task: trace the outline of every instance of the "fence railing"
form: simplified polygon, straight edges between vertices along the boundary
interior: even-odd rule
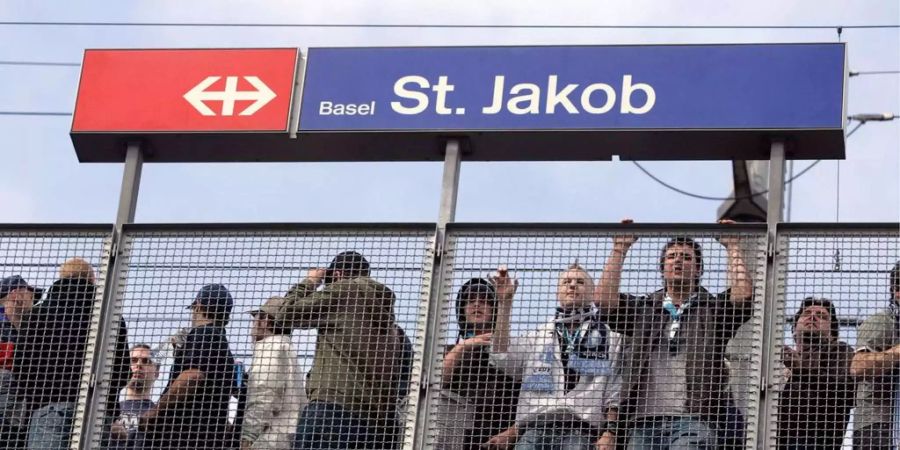
[[[764,225],[451,224],[438,242],[434,224],[195,224],[189,225],[129,225],[116,237],[111,226],[0,226],[0,300],[5,311],[0,335],[0,448],[49,448],[417,448],[585,448],[608,443],[644,448],[654,445],[685,445],[696,448],[850,448],[854,442],[893,445],[900,366],[886,356],[900,340],[891,287],[891,270],[900,258],[900,227],[896,224],[784,224],[770,243]],[[775,271],[776,286],[766,287],[766,271]],[[766,326],[772,327],[773,343],[764,342]]]

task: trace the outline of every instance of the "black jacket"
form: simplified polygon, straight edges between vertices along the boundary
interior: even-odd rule
[[[15,348],[14,367],[17,394],[30,411],[57,402],[77,402],[79,391],[84,364],[90,364],[91,358],[86,353],[94,307],[99,305],[95,295],[96,288],[90,280],[77,278],[56,280],[45,295],[45,300],[24,317]],[[108,373],[101,376],[110,380],[110,391],[106,400],[108,414],[114,416],[117,408],[116,397],[127,382],[129,371],[127,333],[124,321],[120,320],[114,341],[115,349]]]

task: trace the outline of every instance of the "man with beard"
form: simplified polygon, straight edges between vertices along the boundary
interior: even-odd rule
[[[159,364],[153,360],[152,348],[145,344],[138,344],[130,349],[130,378],[126,387],[125,399],[119,403],[119,417],[112,423],[110,447],[116,449],[137,449],[142,448],[141,437],[138,431],[139,418],[145,412],[153,408],[156,404],[151,400],[153,387],[159,376]]]
[[[720,236],[719,241],[726,249],[728,289],[715,295],[701,286],[703,255],[699,243],[687,237],[673,238],[666,243],[658,259],[663,288],[640,297],[619,292],[627,252],[637,239],[634,235],[618,235],[613,240],[613,245],[596,292],[600,310],[612,329],[627,335],[630,349],[621,356],[622,381],[617,424],[613,427],[619,439],[625,438],[629,449],[709,449],[733,444],[735,430],[743,429],[742,419],[735,408],[728,384],[729,374],[725,361],[725,347],[738,328],[753,314],[752,281],[744,263],[738,238],[733,236]]]
[[[491,351],[491,362],[522,382],[518,403],[515,425],[490,439],[483,448],[501,450],[513,448],[517,450],[588,450],[595,445],[599,448],[613,448],[612,435],[605,432],[607,421],[614,413],[612,405],[616,397],[618,384],[614,375],[614,364],[620,348],[620,335],[611,331],[593,305],[593,282],[586,270],[576,263],[560,274],[557,286],[558,306],[554,318],[540,328],[521,337],[510,337],[510,319],[513,295],[501,296]],[[503,271],[494,280],[495,287],[510,284],[510,279]]]
[[[853,353],[852,348],[844,342],[838,340],[839,326],[835,308],[830,300],[810,297],[804,300],[794,316],[793,331],[795,348],[784,347],[783,362],[789,377],[779,397],[778,448],[784,450],[815,448],[821,450],[840,449],[855,395],[855,382],[850,373],[850,363]]]

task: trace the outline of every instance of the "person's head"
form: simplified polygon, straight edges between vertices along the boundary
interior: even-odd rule
[[[594,289],[592,279],[585,269],[576,262],[569,266],[565,271],[561,273],[558,282],[557,297],[560,307],[564,309],[577,309],[589,306],[592,302],[592,297]]]
[[[95,280],[95,276],[92,266],[86,260],[79,258],[73,258],[66,261],[60,266],[59,273],[59,278],[64,279],[82,279],[87,280],[94,284]]]
[[[809,343],[839,339],[839,324],[835,307],[829,299],[809,297],[803,300],[799,309],[794,315],[793,330],[795,341]]]
[[[134,391],[142,393],[149,393],[159,376],[159,365],[153,358],[153,352],[150,346],[145,344],[137,344],[130,349],[130,378],[128,384],[128,388]]]
[[[464,337],[472,335],[482,334],[492,331],[496,320],[496,292],[492,283],[480,278],[474,278],[463,284],[457,295],[456,312],[460,335]]]
[[[225,286],[220,284],[209,284],[202,287],[198,292],[194,300],[189,307],[192,312],[192,323],[196,326],[200,324],[211,323],[218,326],[224,326],[228,324],[233,306],[233,300],[231,294]]]
[[[330,284],[336,281],[347,278],[356,278],[369,276],[370,272],[370,266],[368,261],[359,253],[355,251],[344,251],[335,256],[327,268],[324,279],[324,284]]]
[[[890,288],[891,298],[895,301],[900,302],[900,260],[894,266],[890,272]]]
[[[21,317],[32,309],[35,299],[40,297],[42,291],[29,285],[25,279],[19,275],[14,275],[0,280],[0,304],[4,309],[4,313],[14,325],[18,326]]]
[[[683,237],[676,237],[666,243],[660,256],[659,268],[665,283],[691,284],[694,286],[698,285],[703,273],[703,262],[701,246],[691,238]]]
[[[291,329],[274,320],[285,301],[284,297],[273,296],[257,309],[248,312],[253,318],[251,329],[251,336],[254,341],[259,341],[267,337],[277,335],[291,335]]]

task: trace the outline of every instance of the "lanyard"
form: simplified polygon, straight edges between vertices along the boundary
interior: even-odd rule
[[[590,325],[590,320],[580,325],[574,333],[569,333],[568,329],[564,323],[557,323],[557,332],[563,339],[566,345],[566,353],[571,353],[576,345],[581,339],[585,331]]]
[[[666,296],[666,297],[663,303],[663,307],[669,314],[672,320],[669,329],[668,338],[670,341],[676,338],[681,325],[681,319],[684,313],[691,304],[689,300],[683,303],[680,307],[676,307],[670,297]]]

